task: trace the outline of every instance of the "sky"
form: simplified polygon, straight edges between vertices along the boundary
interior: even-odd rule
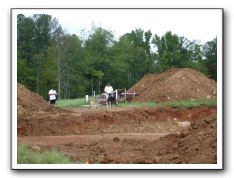
[[[62,27],[67,33],[80,35],[81,30],[90,31],[93,26],[101,27],[107,30],[111,30],[114,34],[117,39],[122,35],[133,30],[140,28],[144,30],[144,31],[151,30],[152,34],[156,34],[160,36],[164,35],[168,31],[172,31],[173,34],[177,34],[179,36],[183,36],[191,40],[195,40],[203,44],[208,41],[213,40],[216,36],[220,36],[222,27],[221,18],[221,13],[222,13],[220,9],[68,9],[42,9],[32,10],[22,10],[22,13],[26,15],[31,15],[37,13],[45,13],[57,18]]]

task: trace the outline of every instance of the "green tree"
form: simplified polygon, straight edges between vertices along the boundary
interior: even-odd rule
[[[20,14],[17,17],[17,49],[21,54],[20,56],[24,59],[27,64],[28,64],[32,61],[33,51],[33,47],[34,27],[34,23],[33,19],[29,17],[25,17],[24,15]]]
[[[34,78],[33,58],[34,53],[33,40],[34,23],[33,19],[29,17],[25,17],[24,15],[20,14],[17,17],[17,82],[27,86],[29,89],[34,90],[34,84],[36,80],[35,76]]]
[[[205,60],[208,70],[208,75],[215,80],[217,80],[217,37],[212,40],[213,41],[208,41],[203,47],[203,51],[202,51],[204,55]]]
[[[55,55],[57,63],[57,75],[58,91],[58,99],[62,98],[61,97],[61,80],[62,76],[61,72],[62,64],[62,54],[64,46],[64,37],[65,35],[63,30],[61,26],[56,18],[53,18],[51,24],[51,28],[52,44],[55,48]]]
[[[127,33],[120,38],[120,41],[123,40],[129,41],[130,45],[127,49],[131,49],[131,52],[128,59],[128,80],[130,84],[131,85],[135,83],[137,81],[146,73],[150,72],[152,68],[153,62],[151,52],[151,45],[150,47],[152,32],[149,30],[145,32],[141,29],[136,29],[133,31],[130,32],[132,33]]]
[[[112,63],[111,64],[111,70],[108,75],[115,76],[113,77],[112,78],[112,82],[116,88],[127,88],[131,86],[131,74],[133,69],[131,67],[133,62],[134,56],[134,49],[131,43],[128,39],[121,37],[118,42],[117,41],[113,47],[112,46],[111,53],[112,53],[111,58]]]
[[[173,34],[170,31],[161,37],[155,35],[152,41],[152,43],[156,45],[157,47],[158,58],[158,62],[161,67],[161,70],[164,71],[170,68],[171,67],[181,67],[181,51],[183,47],[182,41],[183,40],[176,35],[177,34]]]
[[[156,54],[157,61],[156,59],[158,66],[159,64],[159,71],[162,72],[172,67],[182,68],[186,67],[195,69],[205,74],[207,74],[207,70],[202,54],[202,46],[196,41],[190,41],[187,39],[183,37],[179,37],[179,36],[169,31],[164,35],[161,37],[155,35],[152,42],[157,48],[157,56]]]
[[[61,81],[62,90],[64,95],[64,98],[68,98],[72,97],[72,98],[80,96],[84,96],[85,94],[88,83],[87,78],[86,80],[85,75],[87,68],[86,64],[84,60],[85,56],[84,55],[84,49],[83,49],[81,44],[82,44],[81,40],[75,35],[67,35],[64,41],[64,45],[63,56],[61,72],[62,76]]]
[[[85,57],[86,63],[89,67],[88,68],[88,72],[86,76],[89,79],[90,83],[90,89],[92,94],[92,96],[94,91],[99,91],[100,89],[98,88],[103,88],[107,81],[111,81],[113,76],[109,73],[111,73],[111,63],[112,65],[111,56],[111,49],[115,42],[114,40],[114,36],[112,32],[101,28],[102,27],[97,27],[99,28],[93,28],[93,31],[89,35],[87,39],[84,44],[85,48],[85,52],[86,56]],[[96,72],[94,71],[99,71],[99,73],[103,73],[103,77],[101,80],[96,76]]]
[[[39,14],[37,15],[33,15],[34,25],[34,34],[33,38],[34,48],[34,66],[36,70],[36,81],[37,81],[36,85],[36,89],[37,93],[39,93],[39,89],[41,69],[43,64],[45,61],[47,54],[47,50],[49,45],[50,39],[50,28],[51,16],[46,14]]]

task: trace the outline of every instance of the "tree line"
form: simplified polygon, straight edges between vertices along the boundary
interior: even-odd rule
[[[114,33],[101,27],[94,27],[88,32],[83,31],[83,34],[79,35],[66,33],[62,28],[58,20],[50,15],[45,14],[35,15],[29,17],[19,14],[17,17],[17,82],[22,84],[31,90],[47,98],[47,94],[50,88],[55,88],[58,93],[58,97],[63,99],[82,97],[87,94],[91,95],[95,92],[97,94],[102,93],[105,85],[109,82],[115,89],[120,88],[130,88],[146,74],[153,73],[160,73],[172,67],[182,68],[186,67],[196,69],[212,79],[216,80],[217,76],[217,38],[207,42],[203,45],[199,44],[196,40],[191,41],[185,37],[181,37],[169,31],[162,36],[156,34],[152,34],[151,30],[145,31],[140,28],[131,30],[117,39],[115,39]]]

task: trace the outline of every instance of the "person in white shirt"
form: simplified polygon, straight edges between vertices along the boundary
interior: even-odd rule
[[[107,95],[107,102],[108,106],[112,106],[112,102],[114,101],[113,91],[113,87],[108,83],[106,87],[105,86],[104,91]]]
[[[49,96],[50,104],[53,104],[51,105],[55,104],[57,97],[57,93],[55,89],[54,91],[53,87],[49,92],[49,94],[48,92]]]
[[[113,87],[109,85],[111,84],[108,83],[104,90],[107,94],[113,93]]]

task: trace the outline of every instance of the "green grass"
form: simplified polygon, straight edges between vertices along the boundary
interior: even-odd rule
[[[203,105],[210,106],[216,106],[217,104],[217,103],[216,99],[194,99],[192,100],[182,100],[176,101],[158,102],[119,102],[117,106],[122,107],[148,107],[163,106],[180,107],[194,107]],[[60,100],[56,102],[56,106],[61,107],[80,107],[83,105],[90,104],[85,102],[85,98],[79,98],[77,99],[66,99]],[[88,98],[91,99],[92,101],[92,98]]]
[[[61,107],[79,107],[86,104],[90,104],[88,103],[86,103],[85,98],[80,98],[76,99],[63,99],[59,100],[56,102],[56,106]]]
[[[146,106],[151,107],[160,106],[158,107],[162,106],[179,107],[194,107],[203,105],[210,106],[216,106],[217,104],[217,103],[216,99],[195,99],[193,100],[185,100],[175,101],[159,102],[161,103],[153,102],[133,102],[123,103],[119,103],[118,106],[123,107],[141,107]]]
[[[186,100],[176,101],[166,102],[162,103],[162,106],[166,106],[179,107],[194,107],[203,105],[210,106],[216,106],[217,104],[217,100],[215,99],[195,99],[193,100]]]
[[[124,107],[142,107],[146,106],[150,107],[157,106],[157,103],[155,102],[119,102],[117,106]]]
[[[20,145],[17,151],[17,163],[20,164],[69,164],[73,163],[70,158],[69,158],[64,155],[57,153],[59,152],[54,151],[42,152],[43,153],[38,152],[34,152],[26,146],[24,145]]]
[[[88,103],[86,103],[85,98],[69,99],[63,99],[56,101],[56,106],[59,107],[63,107],[61,108],[66,107],[81,107],[82,105],[86,105],[90,104],[90,101],[95,99],[93,98],[95,97],[90,97],[89,95],[89,99]],[[96,95],[96,99],[98,96],[100,95]]]

